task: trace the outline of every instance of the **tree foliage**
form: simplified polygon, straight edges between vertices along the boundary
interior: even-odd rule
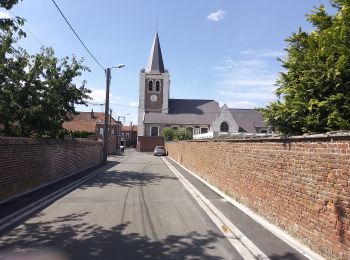
[[[160,135],[167,141],[171,141],[176,140],[174,141],[185,140],[191,140],[192,138],[192,133],[186,129],[181,129],[175,130],[167,127],[163,129]]]
[[[67,57],[60,59],[56,58],[52,48],[42,48],[39,54],[34,55],[30,55],[22,48],[14,49],[13,44],[26,34],[21,29],[24,19],[17,17],[13,19],[0,19],[9,21],[0,21],[0,117],[0,135],[13,136],[23,136],[27,137],[36,136],[40,137],[45,136],[56,137],[62,129],[62,123],[69,119],[68,114],[76,114],[75,108],[75,104],[85,104],[84,99],[88,98],[89,89],[85,88],[86,81],[84,80],[79,87],[74,81],[75,78],[81,76],[82,72],[90,70],[83,63],[83,59],[79,60],[74,56],[71,58]],[[18,1],[13,1],[7,0],[0,3],[9,8]]]
[[[270,125],[280,132],[288,134],[300,134],[310,132],[324,132],[336,130],[350,130],[350,2],[346,0],[335,0],[331,2],[336,11],[334,15],[328,14],[323,5],[315,8],[311,14],[307,15],[307,19],[315,29],[311,32],[306,32],[301,29],[287,39],[287,57],[281,61],[285,71],[281,73],[277,83],[278,88],[276,92],[278,100],[261,110]]]

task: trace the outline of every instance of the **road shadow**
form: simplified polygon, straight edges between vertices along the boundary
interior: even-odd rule
[[[123,171],[108,171],[94,179],[89,181],[85,183],[78,188],[83,189],[87,189],[93,187],[103,188],[110,185],[115,185],[123,187],[127,187],[144,186],[152,184],[153,185],[161,184],[160,183],[165,180],[177,180],[177,177],[169,176],[161,174],[149,172],[124,171]]]
[[[206,234],[200,234],[194,231],[183,235],[170,235],[163,239],[153,240],[146,236],[141,235],[137,233],[131,233],[127,231],[130,222],[123,223],[110,228],[106,228],[98,225],[94,225],[84,222],[84,218],[90,213],[86,212],[84,213],[67,215],[50,221],[44,221],[33,223],[26,223],[5,235],[0,238],[0,247],[1,245],[0,257],[7,252],[12,252],[16,249],[18,250],[47,248],[62,252],[69,259],[174,259],[199,259],[218,260],[224,258],[211,255],[207,251],[216,247],[215,245],[222,236],[208,230]]]

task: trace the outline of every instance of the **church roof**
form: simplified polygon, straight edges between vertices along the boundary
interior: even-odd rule
[[[256,128],[258,128],[267,127],[262,116],[258,110],[256,109],[229,109],[229,110],[236,121],[240,128],[240,132],[256,133],[257,132]]]
[[[157,32],[156,34],[153,43],[148,61],[145,72],[151,74],[157,74],[164,73],[165,71],[162,55],[161,50],[158,34]]]
[[[149,124],[162,124],[179,125],[183,124],[190,125],[210,125],[218,114],[220,110],[219,104],[213,100],[206,100],[184,99],[169,99],[169,113],[146,112],[145,115],[144,123]]]

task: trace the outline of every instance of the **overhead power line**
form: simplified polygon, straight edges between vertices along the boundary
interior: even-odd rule
[[[86,50],[94,60],[101,68],[104,72],[105,70],[105,69],[86,46],[83,42],[79,36],[73,28],[57,4],[54,0],[51,0],[54,4],[66,22],[72,31],[84,47]]]
[[[41,46],[45,46],[41,40],[25,25],[22,26],[36,39],[36,40]],[[11,10],[7,10],[15,17],[17,17],[16,13],[15,15]]]

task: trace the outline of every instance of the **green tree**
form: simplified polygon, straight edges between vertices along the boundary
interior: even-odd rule
[[[62,123],[68,119],[68,114],[76,114],[75,108],[75,104],[86,104],[84,100],[88,98],[88,94],[90,90],[85,88],[85,81],[78,87],[74,81],[75,78],[81,76],[82,72],[90,70],[83,64],[83,60],[77,60],[76,57],[59,59],[55,57],[54,51],[50,48],[42,48],[40,53],[35,55],[30,55],[23,49],[19,48],[16,50],[12,45],[26,34],[20,29],[24,22],[22,18],[17,17],[13,19],[0,19],[0,125],[2,125],[0,132],[1,135],[12,136],[45,136],[56,137],[62,129]],[[19,1],[6,0],[1,2],[1,7],[10,8]]]
[[[190,140],[192,139],[192,135],[191,132],[190,132],[186,129],[180,129],[175,132],[175,136],[174,139],[177,140]]]
[[[165,128],[161,131],[160,136],[164,138],[164,140],[168,141],[172,141],[173,140],[175,135],[175,131],[172,129],[167,127]]]
[[[346,0],[335,0],[331,2],[336,11],[334,15],[328,14],[323,5],[315,8],[311,14],[307,15],[307,19],[315,29],[311,32],[306,32],[301,29],[285,40],[288,42],[286,58],[281,61],[286,71],[281,73],[277,83],[278,88],[275,92],[279,99],[261,110],[270,125],[280,132],[288,134],[300,134],[310,132],[323,132],[335,130],[350,130],[350,2]]]

